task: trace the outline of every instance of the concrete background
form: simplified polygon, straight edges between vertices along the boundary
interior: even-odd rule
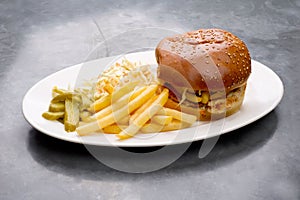
[[[300,199],[300,103],[299,84],[300,42],[300,0],[295,0],[249,0],[229,1],[213,0],[201,1],[195,0],[177,1],[115,1],[93,0],[40,1],[30,0],[1,0],[0,5],[0,130],[0,199],[137,199],[246,199],[280,199],[291,200]],[[228,30],[239,36],[248,45],[252,58],[268,66],[280,76],[285,86],[285,95],[278,107],[265,117],[254,123],[231,133],[221,136],[215,148],[205,159],[199,159],[197,155],[201,142],[195,142],[181,158],[166,168],[155,172],[144,174],[127,174],[110,169],[93,158],[82,145],[63,142],[40,133],[31,127],[24,119],[21,110],[22,99],[28,89],[39,80],[56,71],[84,61],[91,50],[106,38],[131,30],[146,27],[166,28],[175,31],[186,31],[202,28],[216,27]],[[129,43],[146,41],[135,41],[135,35],[125,34],[125,41],[119,44],[121,49],[127,49]],[[99,51],[98,57],[118,54],[115,48],[107,51]],[[163,32],[157,36],[165,37]]]

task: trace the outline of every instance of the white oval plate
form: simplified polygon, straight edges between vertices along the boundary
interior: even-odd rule
[[[90,136],[81,137],[77,136],[76,132],[70,133],[65,132],[62,124],[58,122],[45,120],[41,115],[45,111],[47,111],[51,97],[51,93],[52,87],[56,85],[61,88],[67,88],[69,85],[74,86],[84,80],[88,80],[95,77],[114,61],[119,58],[113,57],[109,57],[73,66],[54,73],[35,84],[25,95],[23,101],[23,113],[27,121],[36,129],[50,136],[66,141],[85,144],[103,146],[136,147],[157,146],[177,144],[195,141],[205,139],[223,134],[234,130],[256,121],[274,109],[280,101],[283,95],[283,85],[279,77],[270,69],[264,65],[256,61],[252,60],[252,73],[248,81],[246,93],[243,105],[240,111],[235,114],[224,119],[212,122],[197,122],[192,127],[176,131],[172,131],[163,133],[147,134],[138,134],[133,138],[123,141],[119,141],[114,135],[108,134],[101,134]],[[126,58],[132,61],[141,61],[148,64],[156,64],[155,56],[153,51],[135,53],[126,55]]]

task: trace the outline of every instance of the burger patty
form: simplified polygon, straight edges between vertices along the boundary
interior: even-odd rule
[[[179,92],[174,89],[174,87],[170,88],[169,84],[168,87],[170,91],[169,94],[169,98],[175,102],[177,102],[186,106],[195,108],[196,109],[203,109],[207,110],[212,113],[221,113],[225,111],[230,109],[240,102],[241,99],[244,95],[244,90],[246,86],[246,85],[236,88],[232,90],[226,94],[226,101],[223,97],[222,92],[212,92],[212,96],[209,96],[209,99],[207,103],[200,102],[196,103],[188,100],[189,99],[185,99],[182,103],[182,96],[184,95],[180,95]],[[201,94],[201,92],[197,91],[193,94],[198,97],[200,96],[197,94]]]

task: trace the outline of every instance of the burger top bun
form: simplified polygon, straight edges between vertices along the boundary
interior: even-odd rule
[[[218,29],[201,29],[199,30],[190,32],[180,35],[164,38],[158,45],[155,52],[158,65],[158,78],[173,85],[181,87],[191,87],[195,90],[201,90],[205,91],[210,90],[219,90],[224,88],[228,91],[245,84],[251,72],[251,60],[249,52],[244,42],[242,41],[236,36],[226,31]]]

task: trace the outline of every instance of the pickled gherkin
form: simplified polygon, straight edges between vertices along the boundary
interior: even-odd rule
[[[49,107],[49,111],[52,112],[64,112],[65,108],[65,103],[63,102],[59,102],[57,103],[51,103]]]
[[[65,110],[64,121],[65,131],[70,132],[75,131],[76,128],[79,122],[79,103],[76,101],[75,101],[72,99],[67,98],[65,101]]]
[[[64,94],[68,92],[67,90],[61,89],[60,89],[56,86],[54,86],[52,90],[52,96],[54,97],[60,94]]]
[[[79,124],[80,119],[86,122],[95,120],[91,118],[91,113],[87,111],[87,109],[93,101],[86,96],[78,89],[73,91],[69,90],[61,89],[56,86],[54,86],[52,90],[52,99],[49,106],[48,111],[43,113],[42,115],[45,119],[50,120],[56,120],[64,124],[65,131],[69,132],[73,132]]]
[[[68,99],[73,99],[73,100],[78,102],[79,103],[81,102],[81,98],[80,95],[70,92],[65,92],[67,93],[59,94],[52,99],[51,102],[52,103],[56,103],[65,101],[68,97]]]
[[[64,112],[51,112],[47,111],[49,112],[44,112],[42,115],[45,119],[50,120],[57,120],[64,117]]]

